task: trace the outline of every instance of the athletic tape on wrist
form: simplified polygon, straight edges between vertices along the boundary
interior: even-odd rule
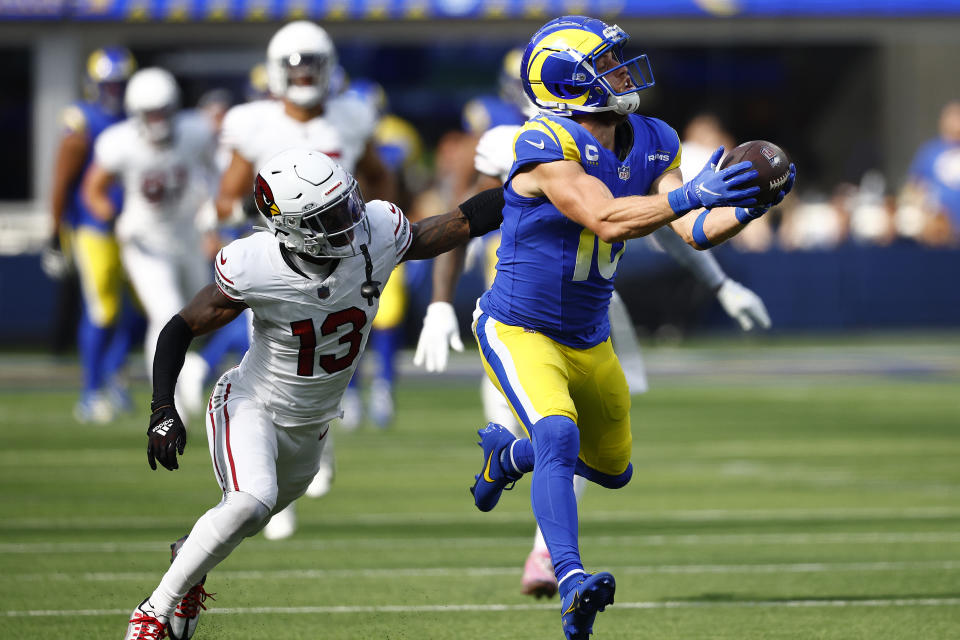
[[[710,210],[707,209],[700,213],[694,223],[692,233],[695,243],[701,248],[709,248],[713,246],[707,237],[703,229],[704,222]]]

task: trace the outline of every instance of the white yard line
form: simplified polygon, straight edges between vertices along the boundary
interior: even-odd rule
[[[935,561],[807,563],[708,565],[651,565],[629,566],[612,565],[605,568],[618,574],[646,575],[663,574],[756,574],[807,573],[960,570],[960,560],[939,560]],[[225,570],[216,572],[217,578],[232,580],[278,580],[344,578],[469,577],[512,576],[521,574],[520,567],[457,567],[364,569],[248,570]],[[158,572],[34,572],[21,574],[7,573],[0,576],[0,580],[19,581],[112,582],[123,581],[137,582],[157,579]]]
[[[750,510],[720,509],[660,511],[583,511],[592,522],[707,522],[737,520],[756,522],[771,521],[851,521],[877,519],[912,520],[935,520],[960,518],[960,507],[944,506],[905,508],[876,508],[844,507],[809,509],[756,509]],[[459,524],[476,521],[506,523],[533,521],[530,512],[505,512],[466,515],[446,512],[404,513],[374,513],[331,515],[327,518],[305,518],[302,523],[324,523],[329,520],[339,526],[371,524],[407,525],[411,526],[427,524]],[[136,530],[148,529],[175,524],[170,518],[118,516],[78,516],[76,517],[20,518],[12,517],[0,522],[0,530],[15,531],[20,529],[43,530],[90,530],[118,528]],[[184,526],[190,526],[190,522],[184,521]]]
[[[960,543],[960,532],[836,532],[832,533],[785,533],[681,534],[614,536],[581,535],[581,541],[593,545],[679,546],[722,546],[808,544],[915,544]],[[348,538],[278,541],[272,542],[256,539],[244,543],[245,548],[280,550],[370,549],[451,548],[482,548],[529,544],[529,536],[499,537],[484,537],[390,538]],[[83,553],[154,552],[168,549],[170,542],[163,540],[134,542],[46,542],[0,543],[0,555],[67,553]]]
[[[915,607],[960,606],[960,598],[904,598],[859,600],[835,599],[826,600],[746,601],[674,601],[620,602],[612,606],[619,609],[673,609],[718,607],[727,608],[749,608],[754,607],[777,608],[826,607]],[[468,604],[408,605],[332,606],[289,607],[211,608],[206,614],[269,614],[302,615],[357,613],[437,613],[554,610],[558,605],[554,604]],[[17,610],[0,612],[0,616],[15,617],[119,616],[129,614],[129,609],[89,609],[85,610]]]

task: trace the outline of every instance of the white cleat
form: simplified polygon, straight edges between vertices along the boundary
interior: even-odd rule
[[[391,384],[384,379],[377,379],[371,384],[369,402],[369,414],[372,421],[380,428],[386,428],[390,426],[394,417],[394,404]]]
[[[73,415],[76,421],[82,424],[106,424],[111,422],[115,418],[114,407],[104,393],[99,392],[88,395],[80,400],[75,406],[73,410]]]
[[[266,539],[271,540],[282,540],[291,537],[296,529],[296,515],[294,503],[290,503],[287,507],[274,515],[264,528],[263,532]]]
[[[359,392],[355,389],[348,387],[341,399],[341,407],[343,414],[341,421],[341,425],[345,430],[352,431],[358,428],[362,419],[362,402]]]
[[[205,581],[207,576],[205,575],[181,599],[167,624],[167,629],[170,640],[190,640],[195,634],[201,610],[206,610],[205,601],[209,598],[215,601],[214,594],[206,592],[204,588]],[[171,564],[175,559],[180,548],[188,537],[184,536],[171,545]]]
[[[165,620],[156,614],[149,602],[149,598],[145,600],[132,611],[124,640],[160,640],[166,637],[166,629]]]
[[[333,469],[331,465],[322,464],[306,491],[307,497],[316,498],[322,497],[329,493],[332,487],[334,475]]]

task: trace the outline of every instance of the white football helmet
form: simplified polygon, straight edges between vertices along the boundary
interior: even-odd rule
[[[162,68],[152,67],[135,72],[130,79],[125,91],[124,106],[129,116],[136,118],[142,133],[151,142],[160,143],[169,139],[173,132],[173,118],[179,106],[180,95],[178,86],[172,74]]]
[[[310,108],[319,104],[327,97],[332,72],[337,63],[336,53],[332,41],[324,29],[310,21],[295,21],[284,26],[272,37],[268,46],[266,67],[270,92],[275,96],[286,99],[301,107]]]
[[[257,208],[266,220],[268,228],[288,250],[311,257],[328,258],[340,258],[360,255],[370,241],[371,233],[364,203],[355,179],[331,158],[320,152],[303,149],[288,149],[273,157],[263,165],[255,179],[254,198]]]

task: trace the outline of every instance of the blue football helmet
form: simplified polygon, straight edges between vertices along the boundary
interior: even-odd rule
[[[608,25],[600,20],[582,16],[565,16],[550,21],[535,33],[524,52],[521,64],[521,76],[525,93],[540,110],[563,116],[569,116],[576,112],[593,112],[612,111],[625,115],[636,111],[639,106],[638,92],[654,85],[652,69],[646,55],[624,59],[623,48],[629,36],[616,25]],[[627,87],[618,92],[608,79],[625,69],[630,81]],[[597,61],[611,50],[617,63],[608,69],[598,70]]]
[[[92,52],[87,59],[85,83],[85,91],[91,101],[98,102],[107,112],[119,114],[122,110],[124,93],[126,84],[136,69],[136,63],[130,51],[123,47],[103,47]]]

